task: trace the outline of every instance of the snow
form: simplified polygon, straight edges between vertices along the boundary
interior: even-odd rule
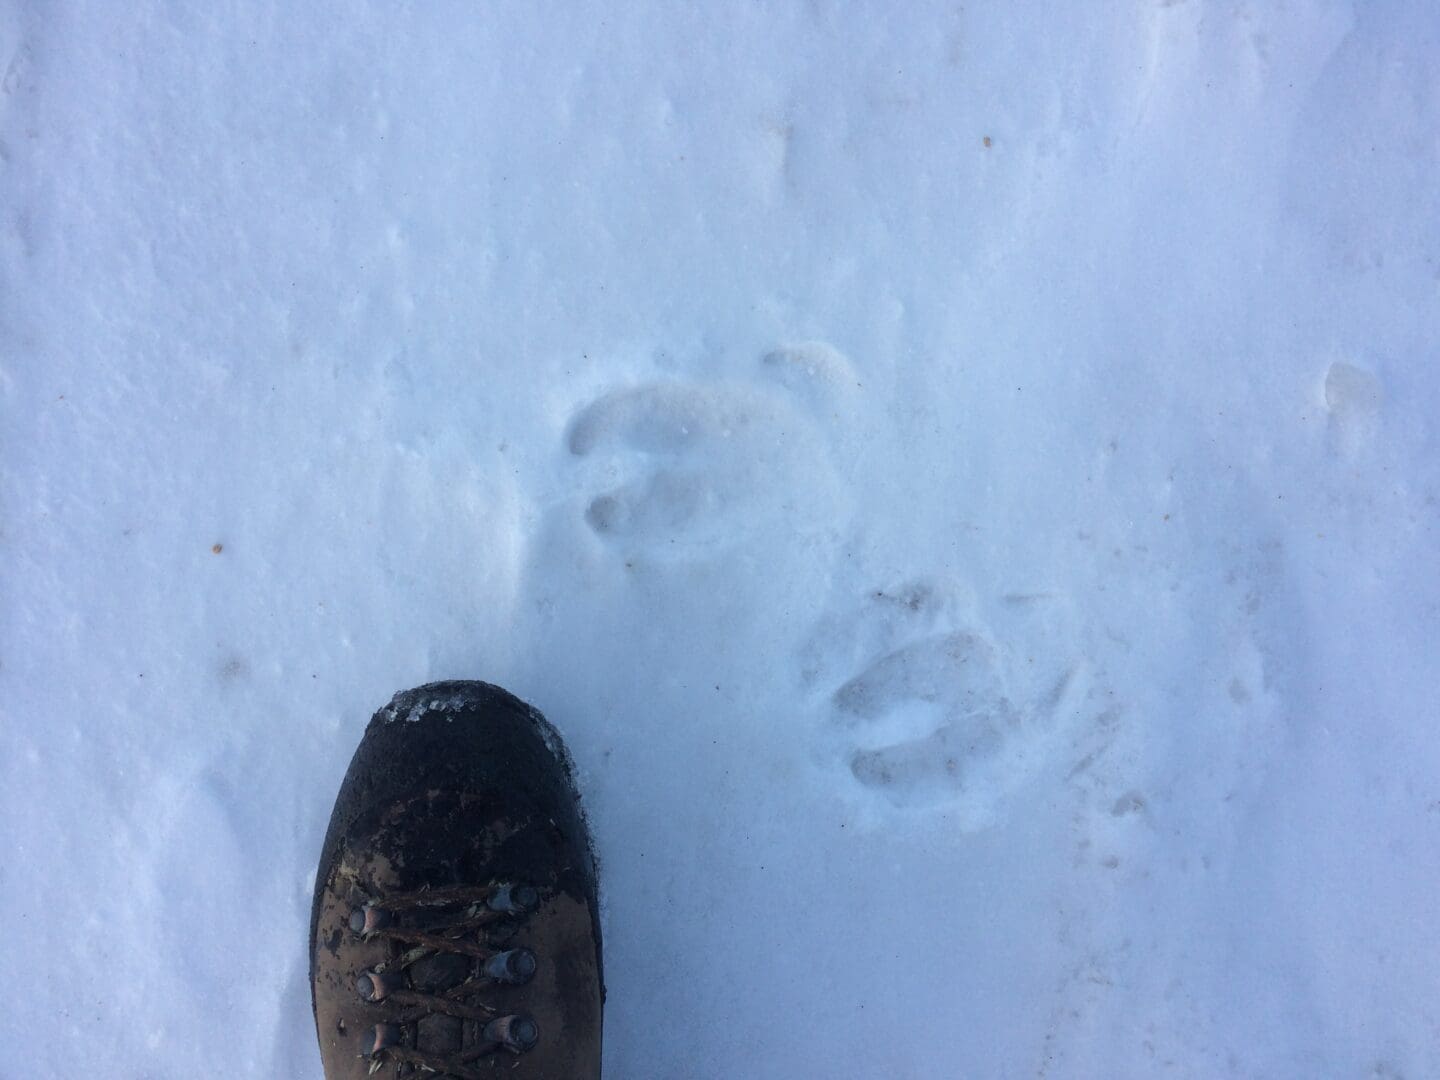
[[[366,720],[399,689],[444,677],[497,681],[545,711],[573,751],[603,864],[608,1074],[619,1077],[1418,1077],[1440,1075],[1436,886],[1440,877],[1440,738],[1437,734],[1440,238],[1440,16],[1427,0],[1172,0],[1102,4],[162,4],[13,4],[0,11],[0,841],[8,1062],[33,1077],[319,1077],[304,965],[313,868],[335,791]]]

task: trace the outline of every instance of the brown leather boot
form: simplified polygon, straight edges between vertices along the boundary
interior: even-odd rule
[[[313,1006],[326,1080],[372,1077],[469,1080],[504,1076],[516,1080],[591,1080],[600,1076],[603,985],[594,862],[566,751],[557,733],[538,712],[494,685],[457,681],[432,684],[399,694],[372,719],[341,787],[322,851],[312,912],[310,965]]]

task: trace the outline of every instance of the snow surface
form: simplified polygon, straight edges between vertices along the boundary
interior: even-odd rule
[[[1440,240],[1440,11],[1432,2],[1177,0],[1094,3],[57,4],[0,7],[0,530],[0,901],[6,1077],[319,1077],[304,964],[313,867],[336,788],[367,718],[398,689],[446,676],[496,680],[545,710],[574,751],[603,861],[611,1077],[1440,1077],[1440,738],[1437,734]]]

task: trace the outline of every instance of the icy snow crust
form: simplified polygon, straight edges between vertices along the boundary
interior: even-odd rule
[[[7,1076],[318,1077],[304,964],[311,877],[335,791],[367,720],[396,690],[445,677],[493,680],[542,708],[573,751],[602,863],[609,986],[606,1071],[615,1078],[1440,1076],[1437,457],[1440,278],[1440,17],[1431,3],[1173,1],[1114,4],[762,4],[11,4],[0,10],[0,626],[0,878]]]

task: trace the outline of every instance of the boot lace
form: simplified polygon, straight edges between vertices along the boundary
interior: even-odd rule
[[[538,962],[529,948],[494,948],[490,939],[512,929],[538,906],[538,890],[526,885],[494,883],[481,887],[455,886],[392,894],[365,902],[351,912],[349,930],[367,940],[380,939],[390,943],[390,958],[357,976],[355,988],[361,999],[374,1007],[380,1019],[363,1034],[362,1055],[370,1059],[370,1075],[393,1062],[400,1077],[420,1073],[441,1074],[460,1080],[486,1080],[494,1073],[480,1071],[473,1063],[496,1052],[523,1053],[535,1046],[539,1032],[533,1017],[520,1013],[502,1014],[482,999],[498,985],[519,985],[530,981]],[[441,1052],[420,1049],[419,1023],[436,1014],[453,1018],[462,1024],[461,1051]]]

